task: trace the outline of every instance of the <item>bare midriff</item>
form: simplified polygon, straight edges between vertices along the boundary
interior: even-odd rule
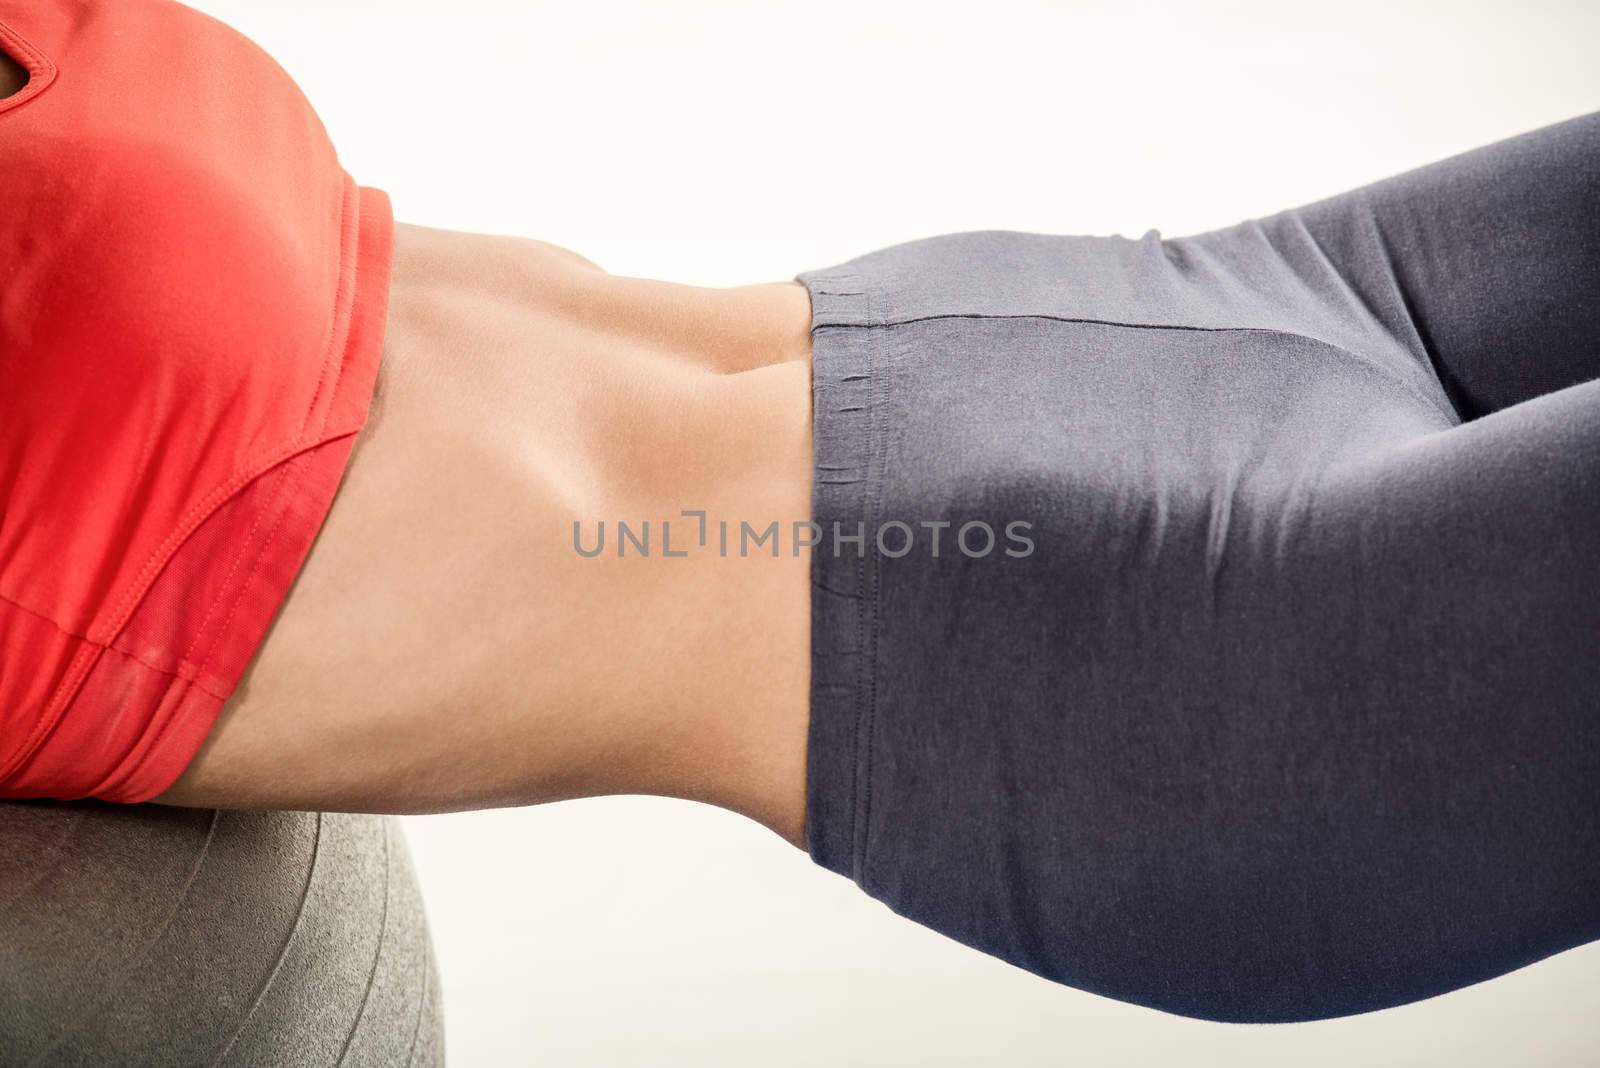
[[[416,812],[517,805],[598,794],[649,793],[701,801],[738,811],[802,844],[809,675],[809,557],[792,533],[811,516],[810,302],[794,281],[712,289],[611,275],[578,255],[541,242],[398,226],[384,356],[373,406],[328,519],[257,658],[190,769],[160,801],[193,804]],[[744,528],[764,534],[777,524],[778,538],[753,544]]]

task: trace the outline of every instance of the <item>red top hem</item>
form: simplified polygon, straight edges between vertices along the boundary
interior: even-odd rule
[[[305,433],[193,525],[158,571],[121,626],[108,639],[70,634],[54,622],[10,604],[24,626],[53,630],[53,641],[77,646],[66,673],[54,687],[31,746],[16,768],[0,777],[0,796],[93,797],[126,804],[151,800],[173,785],[197,753],[269,628],[331,507],[359,430],[365,425],[382,355],[393,247],[393,218],[387,195],[347,180],[347,209],[336,332],[344,335],[332,350],[310,406]],[[83,775],[108,766],[113,770],[94,780]],[[62,729],[81,720],[86,730]],[[74,707],[94,710],[75,718]]]

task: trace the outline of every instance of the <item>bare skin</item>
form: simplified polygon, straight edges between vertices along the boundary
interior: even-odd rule
[[[25,68],[3,52],[0,52],[0,100],[10,96],[21,90],[28,82],[29,76]]]
[[[529,804],[601,794],[646,793],[697,800],[740,812],[802,846],[809,675],[809,558],[786,537],[777,556],[694,547],[697,522],[679,517],[686,508],[757,528],[810,518],[810,299],[796,282],[708,289],[610,275],[577,255],[544,243],[399,225],[385,352],[372,408],[327,521],[261,649],[194,762],[158,801],[170,804],[413,813]],[[652,554],[617,556],[615,523],[651,521]],[[591,550],[599,520],[608,527],[605,552],[587,559],[574,548],[574,520]],[[672,542],[683,558],[661,556],[660,520],[673,519]]]

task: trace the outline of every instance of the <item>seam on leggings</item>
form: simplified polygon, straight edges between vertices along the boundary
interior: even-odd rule
[[[869,314],[865,322],[844,324],[825,324],[824,328],[836,327],[878,329],[945,320],[1004,320],[1033,319],[1075,324],[1096,325],[1141,330],[1168,330],[1172,331],[1258,333],[1283,338],[1290,338],[1325,346],[1387,380],[1410,396],[1424,403],[1448,419],[1451,425],[1458,425],[1463,418],[1447,400],[1429,396],[1398,375],[1341,345],[1307,333],[1275,327],[1233,326],[1205,326],[1185,324],[1136,322],[1085,317],[1064,316],[1045,313],[935,313],[926,315],[879,321]]]
[[[1400,338],[1396,337],[1383,316],[1358,285],[1354,285],[1338,265],[1297,208],[1282,212],[1282,217],[1292,223],[1308,246],[1315,254],[1327,276],[1334,280],[1340,289],[1358,304],[1372,326],[1409,351],[1409,347]],[[1278,255],[1280,261],[1305,287],[1307,292],[1319,303],[1328,304],[1328,295],[1318,286],[1317,282],[1299,270],[1289,256],[1275,244],[1259,221],[1254,221],[1265,243]]]
[[[813,551],[813,636],[825,644],[813,648],[812,724],[808,734],[808,815],[822,818],[808,823],[808,848],[817,861],[860,885],[864,858],[868,728],[875,663],[875,618],[867,602],[873,591],[873,564],[865,550],[866,527],[874,509],[878,428],[882,425],[878,358],[881,334],[817,322],[813,327],[816,436],[813,502],[817,521],[834,524],[831,545],[824,526],[824,544]],[[814,301],[814,320],[842,316],[853,324],[868,315],[871,287],[850,270],[839,269],[802,275]],[[863,540],[853,560],[839,541],[853,527]]]
[[[1448,370],[1441,362],[1437,352],[1437,347],[1429,335],[1426,323],[1419,314],[1410,294],[1401,279],[1389,241],[1377,214],[1369,205],[1367,215],[1385,272],[1400,301],[1407,323],[1426,361],[1429,372],[1455,413],[1457,422],[1467,421],[1471,414],[1470,407],[1455,395],[1448,384],[1451,380]],[[1367,200],[1363,192],[1363,204]]]
[[[863,550],[854,570],[856,574],[856,684],[852,693],[854,749],[851,755],[851,805],[850,842],[852,879],[861,885],[864,832],[862,814],[864,787],[864,698],[864,678],[870,671],[866,601],[868,560]],[[867,417],[869,443],[861,462],[862,477],[869,487],[871,478],[870,459],[870,410]],[[864,530],[870,489],[863,486],[860,511]],[[872,386],[868,356],[868,386]],[[838,552],[837,538],[831,551]]]
[[[875,530],[886,473],[887,451],[886,403],[887,371],[876,341],[879,335],[868,335],[869,341],[865,348],[870,387],[865,491],[863,499],[864,537],[873,538],[872,552],[864,543],[861,550],[868,564],[867,587],[862,607],[866,644],[863,649],[863,668],[866,672],[863,722],[859,723],[858,758],[860,769],[860,785],[856,818],[860,826],[858,852],[854,864],[856,882],[866,890],[872,792],[872,771],[878,687],[878,637],[881,565],[876,548]],[[869,321],[873,318],[877,291],[869,287],[864,295]]]

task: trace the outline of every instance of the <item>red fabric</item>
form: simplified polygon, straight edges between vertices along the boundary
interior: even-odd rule
[[[191,760],[275,615],[332,501],[356,434],[366,420],[382,348],[393,230],[388,198],[348,177],[312,109],[282,69],[239,33],[188,8],[162,0],[0,0],[0,49],[29,69],[30,83],[0,104],[0,796],[148,800],[171,784]]]

